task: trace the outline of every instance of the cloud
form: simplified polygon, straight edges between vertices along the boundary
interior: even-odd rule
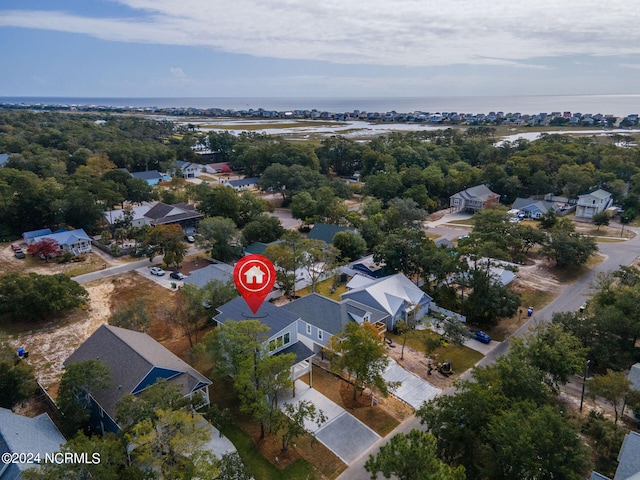
[[[414,67],[462,64],[481,65],[513,65],[526,68],[538,68],[531,59],[572,55],[609,56],[640,54],[640,12],[622,0],[539,0],[535,2],[516,2],[509,0],[326,0],[311,3],[307,0],[180,0],[117,0],[132,11],[128,18],[90,17],[65,12],[16,10],[0,11],[0,26],[55,30],[88,35],[111,41],[210,47],[218,51],[281,59],[314,60],[345,64],[392,65]]]
[[[177,67],[172,67],[171,66],[170,71],[173,77],[178,78],[186,78],[187,76],[182,69],[183,68]]]
[[[623,63],[618,65],[620,66],[618,67],[629,69],[640,69],[640,64],[635,64]]]

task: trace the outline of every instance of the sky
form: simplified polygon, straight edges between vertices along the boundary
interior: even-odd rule
[[[251,0],[3,0],[0,4],[0,96],[123,97],[373,97],[640,94],[640,10],[627,0]]]

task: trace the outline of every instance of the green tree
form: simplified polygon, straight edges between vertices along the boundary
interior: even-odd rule
[[[599,231],[601,226],[608,226],[610,222],[610,217],[608,213],[603,211],[603,212],[598,213],[594,214],[592,218],[593,224],[597,226],[597,230]]]
[[[319,427],[328,420],[322,409],[318,409],[311,401],[302,400],[294,404],[289,403],[285,404],[273,428],[276,433],[281,435],[282,441],[282,451],[287,451],[290,444],[295,440],[305,435],[315,436],[306,428],[306,424],[310,423],[314,423]]]
[[[367,245],[362,236],[357,232],[351,230],[347,230],[336,233],[333,239],[333,246],[339,250],[339,259],[344,262],[354,261],[362,257],[366,250]]]
[[[531,403],[521,402],[513,405],[505,413],[493,416],[486,430],[486,442],[482,449],[483,463],[482,478],[501,479],[519,479],[558,478],[578,480],[583,478],[590,465],[589,455],[581,439],[578,435],[579,431],[575,423],[559,415],[556,408],[549,406],[540,407]]]
[[[156,254],[162,254],[164,264],[168,266],[174,265],[179,267],[185,255],[187,248],[183,241],[184,233],[183,228],[176,224],[169,224],[165,225],[159,225],[149,230],[146,235],[144,243],[151,261]]]
[[[189,410],[196,402],[201,400],[196,398],[192,399],[182,393],[177,385],[171,384],[165,379],[160,379],[155,383],[147,388],[139,395],[125,394],[116,405],[116,418],[123,431],[126,431],[134,425],[147,419],[157,422],[157,411],[178,410]]]
[[[511,354],[521,358],[542,371],[548,374],[548,383],[555,389],[569,382],[571,376],[581,371],[586,358],[586,350],[581,347],[580,340],[564,329],[561,325],[542,323],[532,328],[529,333],[522,337],[512,338]]]
[[[406,434],[397,434],[388,442],[380,447],[380,451],[375,456],[371,455],[365,464],[365,469],[371,473],[371,479],[376,480],[378,471],[386,478],[391,478],[392,475],[400,480],[462,480],[466,479],[464,466],[454,468],[441,461],[436,454],[436,440],[432,434],[415,429]]]
[[[488,327],[496,324],[500,318],[509,317],[515,314],[520,305],[520,295],[504,286],[491,275],[490,261],[484,262],[478,261],[468,273],[467,286],[473,290],[464,300],[463,311],[470,321]]]
[[[0,337],[0,391],[3,393],[0,396],[0,407],[11,409],[17,404],[29,398],[36,391],[37,387],[33,369],[30,365],[18,358],[15,351]]]
[[[546,257],[555,261],[557,267],[562,268],[575,268],[585,264],[589,258],[598,251],[597,243],[593,237],[585,236],[575,232],[575,226],[569,221],[562,222],[550,232],[547,243],[542,248],[541,253]]]
[[[295,296],[296,270],[302,267],[304,251],[302,247],[304,238],[298,232],[294,231],[287,231],[278,244],[271,245],[265,250],[264,255],[272,261],[276,267],[276,272],[277,282],[287,296]]]
[[[134,425],[125,436],[130,444],[135,445],[131,453],[132,460],[139,465],[156,468],[161,472],[163,478],[216,478],[218,474],[218,463],[212,452],[206,451],[205,446],[210,438],[210,431],[200,416],[195,416],[190,412],[182,410],[169,410],[159,409],[156,413],[157,420],[149,419],[143,420]]]
[[[266,214],[261,214],[247,224],[242,231],[242,235],[244,240],[244,244],[248,245],[254,242],[270,243],[279,239],[284,233],[284,229],[278,217],[270,216]]]
[[[624,372],[618,372],[607,369],[606,375],[595,375],[593,380],[589,384],[589,396],[592,398],[601,397],[608,401],[614,409],[615,418],[614,423],[617,424],[619,416],[623,416],[628,396],[631,392],[631,382],[627,377]]]
[[[198,230],[199,235],[196,239],[198,245],[210,250],[212,258],[225,262],[237,258],[240,254],[240,248],[238,242],[238,235],[235,224],[230,218],[216,217],[206,218],[200,222]]]
[[[542,228],[549,230],[556,226],[558,219],[555,213],[555,210],[550,208],[544,213],[540,219],[540,223]]]
[[[219,186],[211,188],[198,205],[198,210],[210,217],[221,217],[231,219],[237,225],[240,219],[240,200],[236,192],[232,187],[224,186]]]
[[[326,245],[322,240],[305,239],[300,242],[300,248],[302,252],[300,256],[300,268],[304,270],[311,282],[312,292],[315,292],[315,287],[317,283],[323,276],[331,272],[336,266],[336,261],[338,253],[337,249],[332,245]]]
[[[134,480],[142,480],[148,478],[148,474],[138,467],[129,465],[126,446],[122,438],[110,433],[104,436],[95,435],[90,437],[81,432],[61,447],[62,454],[73,454],[86,455],[88,462],[71,462],[51,463],[43,462],[38,469],[30,469],[23,473],[24,480],[47,480],[99,478],[103,480],[119,480],[123,478]]]
[[[63,431],[67,436],[71,436],[86,426],[90,416],[90,395],[95,392],[109,387],[111,383],[109,368],[102,362],[98,360],[90,360],[82,362],[73,363],[66,366],[60,383],[57,400],[57,404],[61,413],[61,423]]]
[[[9,314],[15,321],[32,321],[45,319],[79,307],[88,300],[88,292],[79,284],[65,275],[42,275],[31,272],[25,275],[16,273],[8,274],[0,277],[0,314]]]
[[[262,439],[265,434],[265,429],[268,423],[273,417],[274,410],[277,406],[278,393],[283,389],[291,386],[290,368],[295,359],[295,354],[270,355],[270,351],[279,347],[276,339],[264,346],[269,338],[269,327],[256,320],[247,320],[236,322],[228,320],[212,332],[206,334],[203,340],[204,349],[210,353],[216,364],[216,369],[219,374],[232,376],[234,385],[234,391],[238,395],[241,410],[260,422]]]
[[[389,389],[396,385],[392,382],[387,382],[382,375],[389,363],[382,338],[378,335],[375,329],[368,323],[359,324],[351,322],[344,327],[344,332],[331,338],[329,348],[334,354],[331,359],[331,371],[338,373],[346,371],[353,380],[354,389],[353,396],[355,401],[358,389],[362,390],[366,387],[376,387],[384,396],[388,395]]]
[[[149,328],[151,320],[149,315],[147,302],[142,297],[131,301],[122,307],[116,309],[108,320],[108,323],[115,326],[141,332],[146,332]]]
[[[206,284],[203,289],[203,304],[206,309],[215,309],[224,304],[230,301],[234,298],[238,296],[238,292],[233,282],[223,282],[219,280],[212,280]]]

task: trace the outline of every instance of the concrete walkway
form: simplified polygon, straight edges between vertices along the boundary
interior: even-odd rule
[[[411,406],[416,410],[421,407],[423,403],[436,397],[442,392],[440,388],[435,387],[421,378],[400,366],[395,360],[391,359],[389,365],[383,374],[385,380],[391,382],[401,382],[400,386],[395,389],[391,390],[392,394]]]
[[[367,451],[382,438],[379,435],[355,417],[347,412],[341,407],[304,382],[297,380],[295,385],[296,391],[296,398],[290,397],[282,399],[282,404],[295,404],[303,400],[311,401],[319,409],[323,411],[328,420],[319,427],[314,423],[305,421],[305,426],[310,432],[314,433],[317,439],[341,459],[345,464],[349,465]]]

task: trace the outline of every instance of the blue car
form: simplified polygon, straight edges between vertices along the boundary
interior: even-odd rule
[[[470,330],[469,332],[472,338],[473,338],[483,343],[487,344],[491,342],[491,337],[486,333],[480,330]]]

